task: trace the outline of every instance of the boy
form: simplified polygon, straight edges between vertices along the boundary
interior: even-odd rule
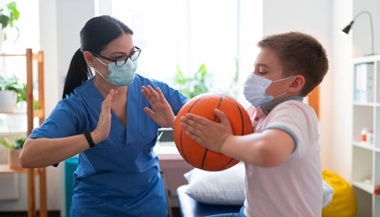
[[[244,85],[244,96],[252,104],[247,110],[253,123],[254,133],[249,135],[241,136],[233,135],[229,122],[224,113],[216,109],[215,114],[221,122],[214,122],[199,116],[188,114],[181,118],[182,124],[187,130],[187,136],[210,150],[222,153],[244,162],[246,171],[246,199],[240,213],[218,216],[252,216],[259,217],[263,216],[274,217],[314,217],[321,216],[322,204],[322,187],[318,125],[317,117],[313,109],[301,101],[323,80],[328,68],[328,62],[325,50],[317,40],[309,35],[297,32],[290,32],[265,37],[257,44],[260,49],[254,66],[254,70],[247,79]]]

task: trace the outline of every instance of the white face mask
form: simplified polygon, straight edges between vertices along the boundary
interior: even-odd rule
[[[248,77],[244,84],[244,88],[243,92],[245,97],[250,103],[256,107],[268,102],[271,102],[274,98],[279,97],[287,93],[286,92],[286,91],[276,96],[271,96],[267,94],[266,93],[267,88],[273,83],[274,83],[289,79],[295,77],[293,76],[273,81],[257,75],[253,73],[251,73]]]

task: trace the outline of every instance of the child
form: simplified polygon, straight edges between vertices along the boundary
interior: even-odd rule
[[[243,136],[233,136],[229,122],[224,113],[216,109],[215,114],[220,121],[216,122],[191,114],[181,117],[182,127],[187,128],[187,136],[209,149],[227,155],[244,162],[246,171],[246,179],[245,183],[246,197],[244,204],[239,214],[223,214],[218,216],[251,216],[259,217],[263,216],[274,217],[314,217],[321,216],[322,204],[322,186],[318,124],[317,118],[313,109],[303,102],[303,97],[307,96],[323,79],[328,69],[328,62],[325,50],[317,40],[309,35],[297,32],[291,32],[264,37],[258,44],[260,50],[254,65],[254,71],[248,77],[244,85],[244,96],[252,104],[247,110],[253,123],[254,133]]]

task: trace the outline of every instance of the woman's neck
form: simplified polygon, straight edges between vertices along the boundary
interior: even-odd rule
[[[111,84],[100,76],[96,75],[95,76],[93,80],[95,86],[105,99],[109,93],[111,89],[115,89],[113,90],[118,91],[118,93],[116,97],[119,96],[125,95],[125,94],[127,91],[127,86],[115,86]]]

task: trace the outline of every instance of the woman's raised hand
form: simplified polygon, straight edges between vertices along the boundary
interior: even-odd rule
[[[175,117],[170,105],[169,104],[165,98],[160,88],[152,89],[154,88],[149,85],[147,86],[143,86],[141,90],[143,94],[148,101],[151,107],[152,108],[146,107],[145,106],[144,110],[159,126],[164,127],[172,127],[174,123]]]

